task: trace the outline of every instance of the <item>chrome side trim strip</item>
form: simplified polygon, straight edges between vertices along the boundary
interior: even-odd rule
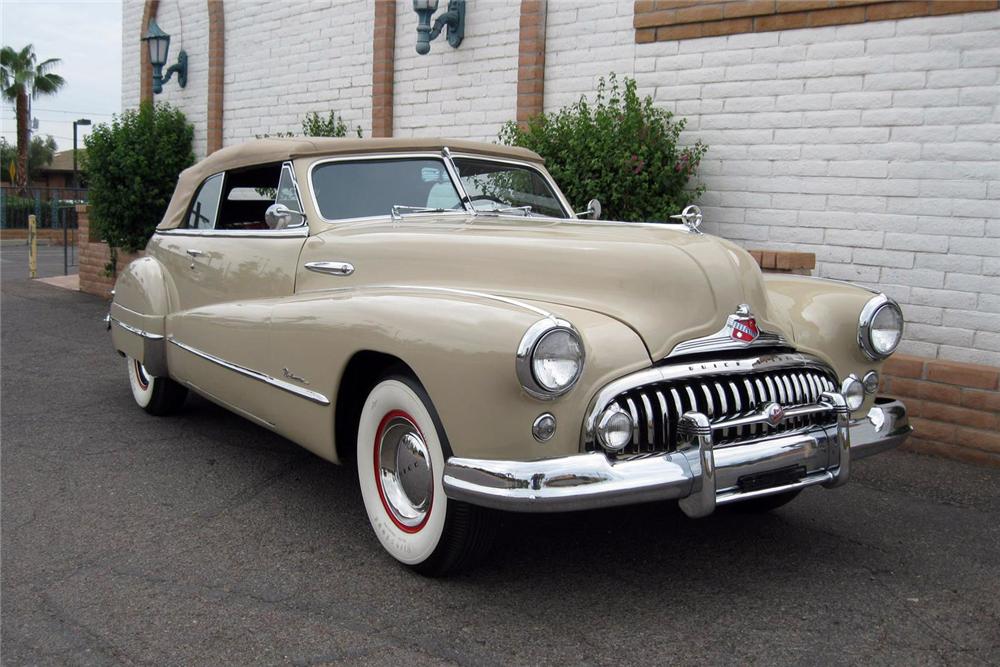
[[[331,402],[329,398],[317,392],[305,389],[258,371],[235,364],[181,342],[170,336],[167,340],[172,344],[201,358],[238,373],[321,405],[329,405]]]
[[[352,274],[355,270],[354,265],[348,262],[332,261],[314,261],[305,263],[305,269],[315,272],[329,275],[342,276],[347,276]]]
[[[108,321],[112,323],[116,324],[125,330],[151,340],[160,340],[165,337],[162,335],[152,333],[125,323],[112,316],[108,315]]]
[[[307,237],[309,233],[308,226],[303,225],[298,227],[279,230],[222,230],[212,229],[201,230],[180,228],[170,229],[157,229],[154,233],[158,235],[183,236],[212,237],[268,238],[286,238]]]

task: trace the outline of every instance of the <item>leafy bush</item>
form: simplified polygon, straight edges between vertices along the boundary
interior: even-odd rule
[[[87,149],[83,164],[90,186],[89,193],[92,225],[99,236],[112,247],[134,252],[143,248],[165,212],[181,171],[195,162],[192,147],[193,129],[181,111],[164,104],[143,103],[138,110],[127,110],[107,124],[97,125],[85,140]]]
[[[309,137],[346,137],[349,128],[340,115],[332,111],[325,118],[314,112],[308,113],[302,123],[302,135]],[[257,139],[274,137],[279,138],[289,138],[297,136],[294,132],[278,132],[271,134],[255,135]],[[354,130],[358,138],[362,138],[362,130],[360,126],[356,126]]]
[[[546,166],[574,207],[580,211],[593,196],[602,201],[603,218],[630,221],[664,221],[697,199],[704,190],[703,186],[687,187],[708,147],[699,142],[687,147],[678,146],[679,136],[687,121],[675,118],[671,112],[655,107],[651,97],[639,98],[634,79],[626,78],[622,89],[613,73],[608,80],[600,79],[593,104],[583,97],[577,103],[553,113],[536,115],[522,126],[510,121],[500,130],[500,143],[532,149],[546,159]]]
[[[325,119],[315,112],[309,113],[302,122],[302,128],[304,136],[315,137],[347,137],[348,127],[340,116],[331,111]],[[361,139],[362,131],[359,125],[355,129],[357,137]]]

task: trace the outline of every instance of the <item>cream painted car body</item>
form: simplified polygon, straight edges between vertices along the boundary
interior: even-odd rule
[[[879,369],[858,346],[858,315],[873,293],[847,284],[790,275],[763,275],[749,254],[734,244],[675,225],[527,218],[515,215],[422,214],[342,222],[324,220],[310,191],[310,167],[333,157],[407,154],[437,156],[446,144],[453,153],[525,162],[546,173],[539,157],[527,151],[469,142],[426,140],[301,140],[259,142],[218,152],[183,174],[170,208],[143,256],[119,276],[111,309],[113,344],[118,351],[142,362],[152,374],[166,376],[335,462],[355,445],[337,441],[338,406],[344,406],[351,363],[374,353],[400,359],[423,384],[437,409],[454,457],[529,462],[581,453],[584,421],[596,393],[611,381],[662,362],[679,344],[719,332],[740,304],[749,304],[760,328],[783,337],[785,347],[816,356],[840,378]],[[301,228],[248,233],[206,233],[181,229],[189,203],[201,182],[213,173],[267,161],[292,164],[308,225]],[[541,401],[522,390],[515,372],[515,351],[528,326],[551,314],[572,323],[580,333],[587,353],[582,377],[571,391],[555,400]],[[545,411],[556,416],[556,434],[546,442],[537,442],[531,435],[532,422]],[[306,269],[311,262],[349,262],[355,270],[348,275],[331,275]],[[871,396],[855,418],[869,411]]]

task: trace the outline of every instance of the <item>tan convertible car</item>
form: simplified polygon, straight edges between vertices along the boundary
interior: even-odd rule
[[[905,407],[895,400],[877,396],[880,364],[899,344],[903,323],[899,307],[888,297],[846,284],[794,275],[763,275],[748,253],[730,242],[699,232],[700,212],[686,209],[675,225],[597,221],[599,205],[576,215],[536,154],[526,150],[469,141],[296,139],[259,141],[218,151],[182,174],[168,209],[145,252],[120,275],[107,321],[115,349],[123,355],[135,402],[161,416],[181,407],[188,388],[331,461],[355,463],[368,517],[381,544],[393,557],[425,574],[441,574],[468,565],[489,547],[496,510],[551,512],[677,499],[684,513],[699,518],[726,504],[757,511],[778,507],[809,486],[836,487],[848,481],[852,461],[898,445],[910,432]]]

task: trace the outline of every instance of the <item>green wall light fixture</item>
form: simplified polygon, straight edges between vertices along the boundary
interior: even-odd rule
[[[464,39],[465,16],[466,4],[465,0],[449,0],[446,12],[437,17],[432,28],[430,23],[432,15],[438,8],[438,0],[413,0],[413,7],[418,16],[417,37],[416,50],[418,54],[424,55],[430,52],[430,41],[438,37],[443,29],[447,26],[447,41],[454,48],[458,48]]]
[[[149,57],[153,72],[152,82],[154,95],[161,93],[163,89],[163,84],[169,81],[174,73],[178,75],[177,80],[180,87],[185,88],[187,80],[187,53],[182,49],[179,53],[177,63],[168,67],[164,76],[163,68],[168,59],[170,40],[170,36],[159,27],[155,20],[151,20],[146,36],[141,40],[146,42],[149,53]]]

